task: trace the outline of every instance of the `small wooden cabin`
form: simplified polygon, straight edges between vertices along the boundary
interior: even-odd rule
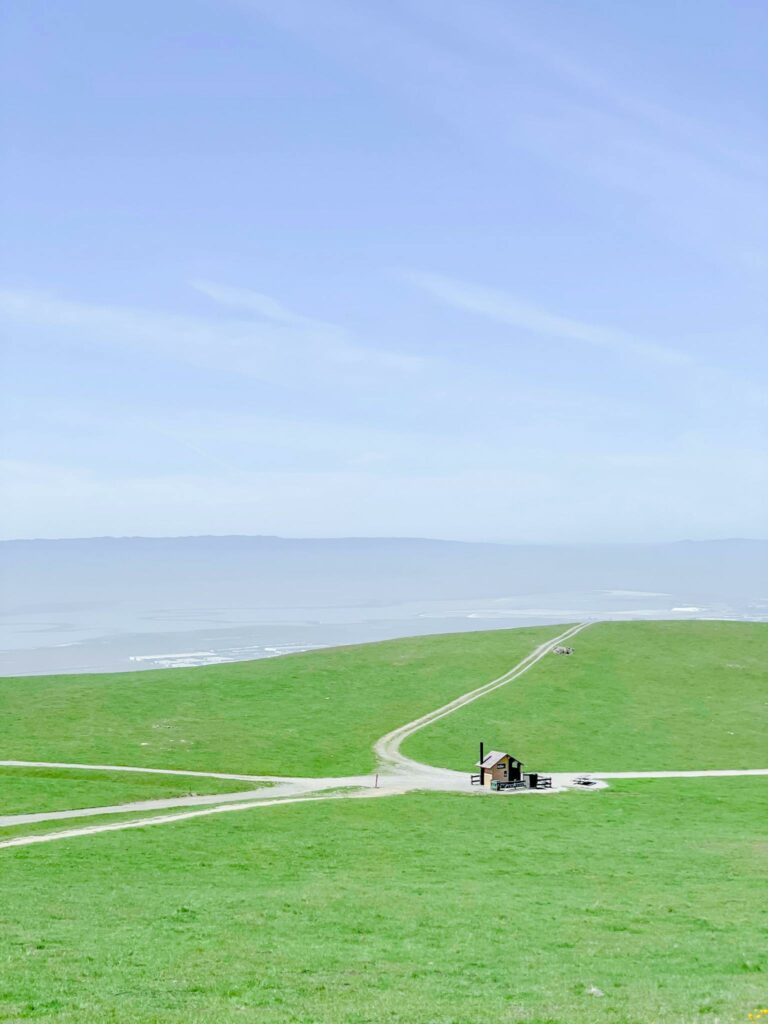
[[[521,782],[523,777],[523,763],[507,752],[492,751],[485,755],[481,755],[481,759],[476,765],[480,770],[480,785],[490,786],[492,782]]]

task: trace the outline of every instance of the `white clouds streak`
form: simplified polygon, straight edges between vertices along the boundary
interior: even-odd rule
[[[668,365],[689,366],[695,362],[688,354],[636,338],[621,330],[583,322],[552,313],[527,304],[505,292],[428,273],[409,273],[408,279],[441,301],[454,307],[530,333],[561,341],[574,342]]]
[[[368,364],[392,370],[408,371],[418,369],[424,362],[423,358],[404,353],[365,347],[355,343],[346,329],[338,325],[307,317],[288,309],[272,297],[250,289],[236,288],[205,281],[195,281],[193,287],[221,306],[244,310],[266,321],[292,329],[300,335],[317,343],[322,343],[329,358],[343,364]]]
[[[398,372],[417,370],[423,360],[407,355],[357,344],[344,329],[287,312],[278,302],[258,293],[207,285],[206,294],[227,305],[247,306],[251,317],[204,316],[182,315],[154,310],[80,303],[39,291],[0,290],[0,315],[10,331],[42,329],[42,337],[77,346],[97,345],[109,349],[136,349],[165,358],[268,380],[298,379],[303,375],[339,371],[340,366],[363,373]]]
[[[238,288],[205,281],[193,281],[192,286],[207,297],[220,305],[249,312],[261,318],[278,323],[311,328],[322,333],[337,335],[341,332],[339,327],[298,314],[288,309],[272,297],[251,289]]]

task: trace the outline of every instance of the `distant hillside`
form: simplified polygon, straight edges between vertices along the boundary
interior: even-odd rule
[[[645,545],[522,546],[387,538],[310,540],[269,537],[230,536],[224,537],[143,538],[0,541],[1,606],[5,612],[76,605],[119,592],[123,602],[160,606],[170,603],[177,607],[233,603],[256,607],[360,605],[436,599],[492,597],[515,593],[538,594],[618,588],[652,593],[685,591],[693,601],[768,602],[768,541],[732,540]]]

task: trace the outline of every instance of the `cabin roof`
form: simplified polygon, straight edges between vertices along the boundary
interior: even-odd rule
[[[483,760],[476,763],[476,767],[481,767],[485,769],[493,768],[502,758],[507,757],[518,764],[522,765],[522,762],[517,759],[512,755],[505,752],[495,751],[491,751],[485,756]]]

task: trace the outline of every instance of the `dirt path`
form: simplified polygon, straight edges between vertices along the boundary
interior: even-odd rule
[[[173,815],[163,815],[129,821],[116,822],[42,834],[16,837],[0,841],[0,849],[32,845],[81,836],[146,827],[215,814],[284,804],[365,796],[385,795],[381,790],[372,790],[364,793],[338,793],[315,796],[310,795],[290,797],[274,800],[251,801],[242,803],[231,803]]]
[[[66,762],[29,761],[17,760],[0,760],[0,766],[9,767],[74,769],[78,770],[120,772],[164,775],[201,778],[213,778],[225,780],[256,782],[269,782],[292,781],[291,777],[240,774],[187,770],[181,770],[115,765],[100,765]]]
[[[440,772],[444,770],[421,764],[401,754],[400,747],[404,740],[425,727],[519,678],[555,648],[587,627],[591,623],[582,623],[570,628],[558,636],[538,647],[514,667],[500,677],[469,692],[433,711],[392,731],[376,742],[374,749],[378,759],[383,768],[423,772]]]
[[[194,795],[171,798],[150,799],[114,805],[105,805],[47,812],[21,813],[0,816],[0,827],[7,827],[44,822],[126,813],[166,810],[174,808],[207,806],[228,803],[242,803],[247,801],[273,799],[295,794],[295,787],[290,784],[281,784],[268,790],[264,789],[212,795]],[[314,788],[310,786],[308,791]]]

